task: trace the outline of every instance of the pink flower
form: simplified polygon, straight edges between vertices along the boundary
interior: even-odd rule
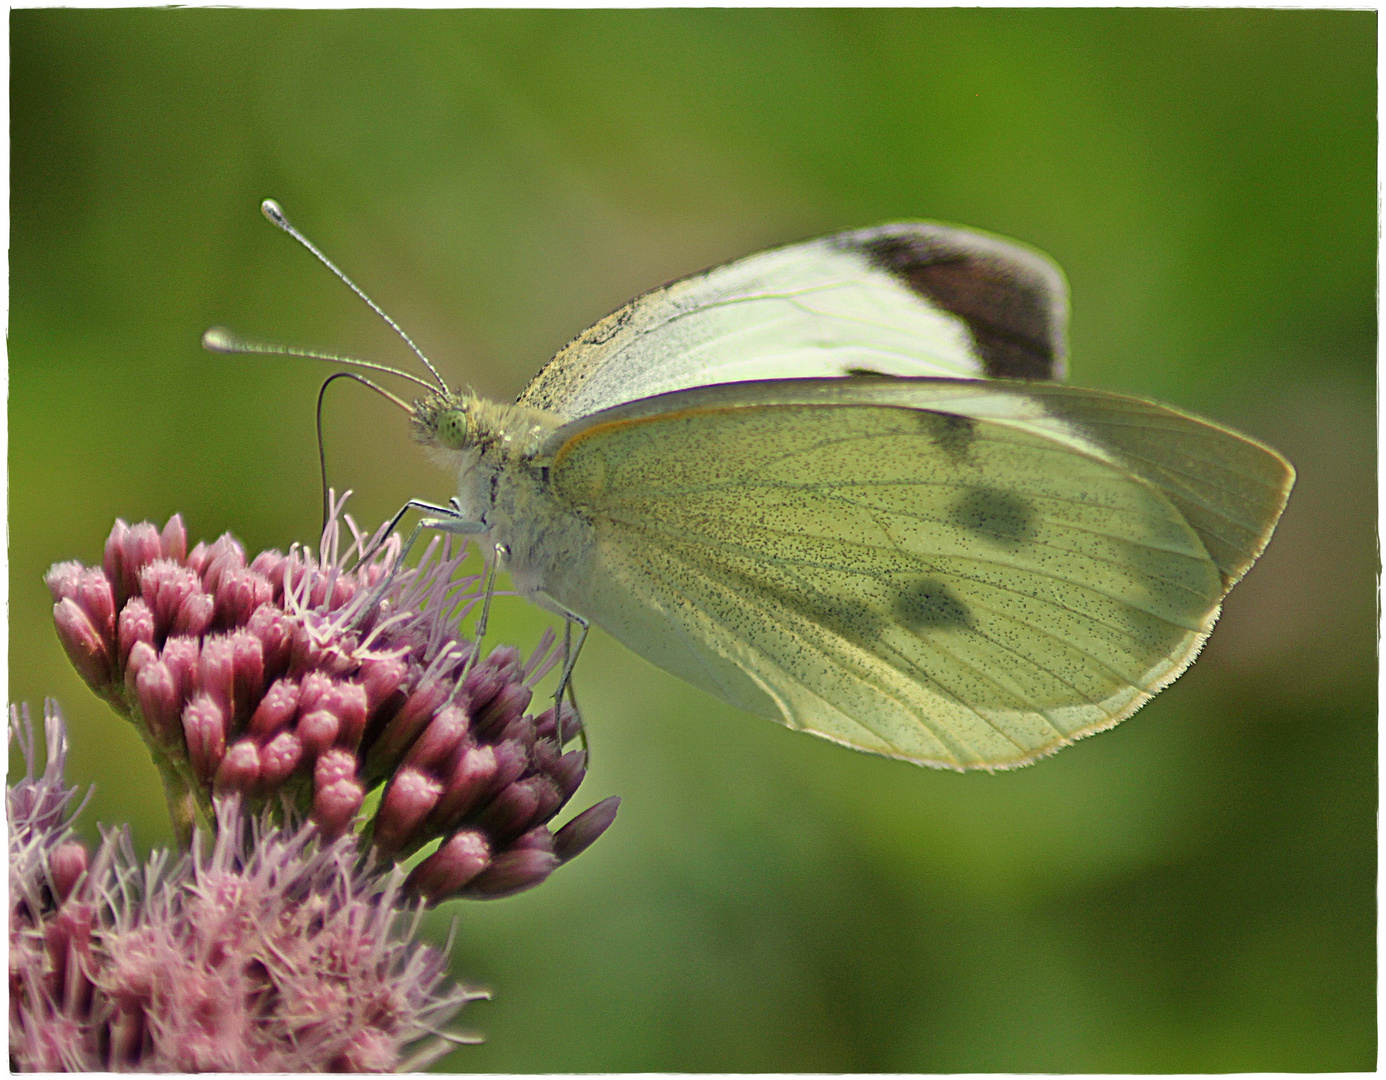
[[[199,831],[190,854],[171,865],[166,851],[140,866],[125,830],[111,830],[89,864],[69,829],[75,790],[62,786],[66,742],[61,718],[50,705],[44,716],[49,758],[44,773],[36,777],[33,733],[27,712],[11,717],[10,738],[21,741],[27,775],[9,790],[10,886],[10,1047],[12,1066],[25,1071],[375,1071],[419,1068],[471,1037],[442,1029],[465,1004],[487,994],[445,983],[446,955],[411,940],[417,922],[401,898],[404,872],[370,873],[352,834],[323,841],[317,826],[248,816],[238,795],[216,801],[217,836],[208,849]]]
[[[607,799],[553,834],[548,827],[584,779],[587,752],[566,747],[583,731],[578,717],[564,707],[560,732],[553,709],[529,716],[534,684],[557,662],[553,634],[547,633],[527,662],[515,648],[502,645],[481,659],[459,624],[481,598],[477,576],[456,576],[467,549],[436,538],[416,567],[398,566],[399,538],[366,537],[334,501],[318,557],[305,549],[263,552],[250,561],[231,535],[188,551],[182,521],[176,514],[163,529],[118,521],[108,538],[101,570],[71,562],[54,565],[47,574],[59,638],[87,683],[141,731],[166,779],[176,823],[186,838],[196,813],[210,823],[212,796],[237,794],[252,811],[277,811],[283,798],[331,838],[354,828],[369,791],[383,785],[382,799],[363,832],[379,855],[401,860],[434,840],[442,843],[408,880],[408,888],[435,902],[456,894],[493,898],[531,887],[591,843],[613,820],[618,800]]]

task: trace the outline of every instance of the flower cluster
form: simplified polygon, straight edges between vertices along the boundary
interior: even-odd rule
[[[600,802],[554,833],[547,825],[573,795],[585,775],[586,750],[566,748],[581,732],[580,719],[565,707],[527,716],[535,684],[557,661],[551,632],[527,662],[511,647],[497,647],[485,657],[456,628],[480,598],[477,577],[456,576],[467,552],[435,539],[416,567],[400,566],[398,537],[366,537],[334,501],[319,558],[302,549],[263,552],[251,560],[230,534],[188,550],[182,519],[175,515],[164,528],[118,521],[107,540],[102,568],[60,562],[47,573],[59,638],[85,681],[139,728],[161,769],[180,833],[186,839],[197,814],[210,822],[212,795],[237,794],[253,808],[275,807],[285,798],[332,838],[355,822],[371,789],[385,787],[365,833],[377,855],[399,860],[438,840],[438,848],[414,869],[406,888],[435,902],[451,896],[496,897],[534,886],[593,842],[614,819],[618,799]]]
[[[446,954],[412,941],[418,921],[400,902],[404,870],[381,874],[366,871],[354,835],[323,841],[315,824],[290,823],[282,827],[244,813],[239,795],[215,801],[217,836],[207,852],[197,832],[191,853],[170,866],[166,851],[140,866],[126,831],[110,831],[92,859],[70,831],[74,790],[63,786],[66,734],[55,708],[45,713],[47,767],[36,776],[34,736],[27,712],[13,711],[9,736],[23,747],[27,775],[7,791],[10,857],[10,1067],[28,1071],[375,1071],[419,1068],[471,1037],[441,1030],[466,1003],[487,994],[446,983]]]

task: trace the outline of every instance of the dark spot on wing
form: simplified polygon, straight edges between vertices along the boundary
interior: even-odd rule
[[[895,600],[894,613],[900,623],[912,630],[941,629],[972,629],[971,613],[965,604],[955,596],[943,582],[928,578],[916,580],[905,586]]]
[[[819,594],[798,596],[797,606],[817,621],[829,627],[845,638],[860,643],[869,643],[878,639],[886,623],[879,612],[859,602],[848,601]]]
[[[887,619],[878,609],[851,598],[834,596],[827,593],[772,579],[765,575],[745,572],[729,565],[720,569],[725,579],[749,596],[760,596],[825,628],[846,640],[869,647],[879,640],[887,625]]]
[[[971,417],[947,413],[923,412],[929,422],[929,439],[956,464],[961,464],[966,458],[970,447],[976,437],[975,422]]]
[[[847,234],[837,239],[841,246],[863,252],[874,264],[891,272],[915,293],[963,320],[971,334],[987,377],[1042,380],[1062,378],[1065,353],[1066,289],[1055,268],[1029,250],[962,230],[923,224],[903,224]]]
[[[1014,548],[1032,539],[1034,532],[1033,510],[1025,500],[1011,493],[989,488],[976,488],[963,495],[953,507],[952,516],[955,523],[961,527],[1006,547]]]

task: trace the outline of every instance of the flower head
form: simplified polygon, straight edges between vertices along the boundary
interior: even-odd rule
[[[74,790],[62,787],[63,723],[51,707],[44,717],[50,755],[43,775],[35,775],[33,735],[27,714],[13,716],[9,736],[21,739],[27,776],[9,789],[11,877],[10,926],[10,1047],[13,1068],[49,1071],[374,1071],[417,1068],[471,1037],[441,1031],[462,1006],[486,993],[446,984],[446,954],[411,941],[419,919],[402,901],[403,869],[375,875],[364,868],[355,836],[324,840],[313,823],[278,826],[265,815],[250,817],[237,795],[216,800],[217,837],[207,849],[199,832],[190,854],[172,864],[164,851],[140,866],[126,831],[109,831],[93,860],[74,876],[63,866]]]
[[[284,798],[332,838],[354,824],[370,790],[383,785],[382,799],[365,832],[378,855],[400,860],[436,840],[440,845],[409,879],[408,888],[435,902],[452,895],[503,896],[534,885],[593,841],[612,822],[618,800],[605,800],[553,834],[547,825],[569,800],[585,775],[586,751],[566,747],[581,731],[580,719],[568,708],[527,715],[535,684],[557,661],[552,632],[526,661],[514,647],[495,647],[484,659],[458,626],[481,597],[478,576],[457,576],[467,549],[436,538],[414,568],[399,564],[399,537],[365,536],[334,500],[319,555],[295,546],[287,555],[269,550],[248,561],[241,545],[229,534],[188,551],[182,520],[176,514],[163,529],[116,521],[100,569],[60,563],[47,573],[59,638],[86,682],[139,728],[161,769],[185,837],[192,826],[191,802],[209,822],[212,796],[236,794],[253,809],[276,811]]]

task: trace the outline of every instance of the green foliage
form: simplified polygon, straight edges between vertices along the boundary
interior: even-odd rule
[[[1181,682],[1121,727],[1012,776],[943,775],[851,754],[734,713],[593,636],[577,677],[595,746],[591,793],[625,795],[621,818],[601,844],[545,890],[463,912],[455,970],[498,991],[471,1019],[491,1040],[450,1056],[444,1067],[493,1071],[1125,1071],[1370,1070],[1375,1064],[1374,376],[1376,211],[1375,13],[1245,10],[282,11],[49,9],[11,12],[10,691],[14,700],[59,696],[73,728],[69,779],[99,785],[87,822],[131,820],[142,845],[168,842],[168,826],[148,753],[66,667],[40,574],[57,559],[96,560],[111,522],[184,514],[194,538],[234,529],[251,550],[315,538],[319,510],[312,408],[323,369],[306,362],[212,357],[197,347],[206,326],[408,364],[408,354],[338,285],[257,214],[270,195],[406,327],[452,380],[505,399],[574,333],[638,292],[678,275],[774,244],[908,216],[962,222],[1029,242],[1058,259],[1073,285],[1072,381],[1156,398],[1241,426],[1291,457],[1300,481],[1269,552],[1234,593],[1204,656]],[[377,398],[333,389],[327,405],[329,468],[360,521],[375,523],[410,496],[446,499],[450,481],[410,445],[405,420]],[[495,606],[496,639],[532,642],[543,616],[504,599]]]

